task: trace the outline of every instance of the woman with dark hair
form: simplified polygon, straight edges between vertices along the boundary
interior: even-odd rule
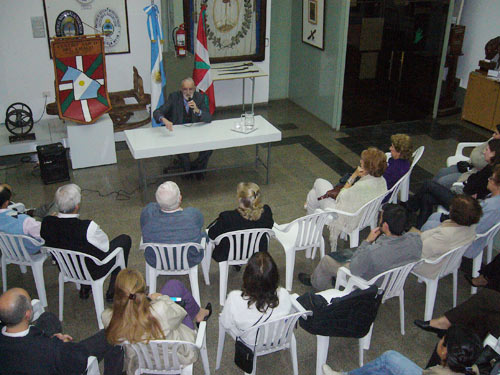
[[[482,345],[477,335],[462,327],[458,326],[452,326],[448,330],[443,338],[439,341],[436,351],[441,363],[426,369],[421,368],[408,358],[396,351],[387,351],[381,356],[360,368],[346,373],[333,371],[328,365],[323,365],[323,371],[325,375],[369,375],[373,374],[396,375],[404,374],[407,375],[454,375],[459,374],[472,375],[476,374],[471,367],[478,358],[482,350]]]
[[[286,289],[279,287],[279,273],[276,264],[271,256],[266,252],[257,252],[249,259],[244,272],[242,289],[230,292],[225,302],[224,307],[220,316],[220,322],[225,329],[231,331],[235,336],[239,336],[246,330],[250,328],[257,322],[263,322],[267,319],[277,319],[290,313],[292,306],[290,296]],[[247,344],[253,345],[255,341],[255,335],[242,337]]]
[[[262,194],[260,188],[257,184],[249,182],[240,182],[237,187],[237,191],[238,207],[234,210],[221,212],[216,220],[208,226],[208,237],[213,240],[220,235],[228,232],[247,229],[266,228],[272,229],[274,223],[271,208],[262,202]],[[213,249],[212,258],[217,262],[222,262],[228,260],[229,250],[229,241],[225,238]],[[259,251],[267,251],[268,239],[264,235],[259,245]]]
[[[441,205],[448,210],[451,200],[457,193],[441,185],[434,181],[430,180],[425,182],[417,193],[410,198],[406,204],[409,210],[415,212],[419,211],[417,218],[417,228],[420,229],[430,216],[436,205]],[[494,139],[489,141],[484,153],[484,157],[488,164],[478,172],[473,174],[464,182],[463,193],[471,196],[477,199],[484,199],[489,193],[487,187],[488,183],[488,179],[491,175],[495,165],[500,164],[500,139]]]

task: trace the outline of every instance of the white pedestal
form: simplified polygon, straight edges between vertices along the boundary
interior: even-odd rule
[[[73,125],[74,123],[67,121],[67,130],[71,161],[73,169],[83,168],[117,163],[114,135],[113,124],[108,114],[105,114],[93,124],[89,125]]]

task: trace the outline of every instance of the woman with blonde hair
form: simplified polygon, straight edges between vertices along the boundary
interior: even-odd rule
[[[269,206],[262,203],[262,196],[260,188],[257,184],[250,182],[240,182],[237,187],[237,191],[238,207],[234,210],[221,212],[216,220],[208,226],[208,235],[212,240],[216,238],[221,234],[233,231],[258,228],[272,228],[274,224],[271,208]],[[225,239],[216,246],[212,254],[212,258],[217,262],[227,261],[229,253],[229,241]],[[267,251],[267,238],[262,237],[259,247],[259,251]]]
[[[120,271],[116,279],[114,300],[112,309],[106,309],[101,316],[105,327],[107,340],[110,344],[117,345],[126,341],[130,343],[145,342],[152,340],[181,340],[195,343],[196,333],[194,329],[193,320],[197,322],[208,319],[211,313],[211,306],[207,305],[208,309],[201,309],[191,294],[179,280],[169,280],[163,287],[160,293],[155,293],[148,296],[146,292],[146,284],[141,272],[128,268]],[[178,353],[180,362],[184,365],[188,365],[197,361],[197,353],[190,348],[182,347]],[[137,365],[137,359],[134,351],[127,347],[126,351],[127,365],[127,374],[134,374]],[[173,301],[170,297],[180,297],[184,304],[185,308]]]
[[[368,202],[373,199],[387,192],[387,183],[383,176],[387,166],[386,157],[384,153],[375,147],[370,147],[361,153],[360,165],[354,172],[340,191],[336,192],[332,185],[329,181],[320,178],[316,179],[313,187],[308,193],[305,207],[309,215],[314,213],[316,209],[320,208],[324,210],[329,208],[336,209],[351,213],[355,212]],[[331,251],[336,251],[337,239],[343,227],[349,232],[355,229],[359,223],[359,217],[353,217],[342,215],[338,215],[336,219],[329,224],[330,232]]]
[[[388,163],[386,171],[383,175],[387,183],[387,188],[389,191],[401,177],[409,171],[411,165],[412,153],[412,145],[411,138],[406,134],[395,134],[391,136],[391,143],[390,150],[391,156],[386,163]]]

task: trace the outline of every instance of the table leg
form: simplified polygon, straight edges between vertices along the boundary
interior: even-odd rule
[[[258,166],[259,156],[259,152],[258,154],[259,148],[258,150],[259,145],[257,144],[256,143],[255,154],[255,168],[259,167]]]
[[[254,112],[254,97],[255,81],[255,77],[253,77],[249,79],[253,80],[252,81],[252,91],[251,106],[251,110],[253,114]]]
[[[242,81],[242,108],[244,114],[245,111],[245,78],[243,78]]]
[[[141,159],[139,159],[138,162],[139,182],[139,186],[143,185],[142,186],[143,192],[143,200],[145,203],[147,196],[147,178],[145,174],[145,172],[143,168],[143,163]]]
[[[269,180],[270,164],[271,145],[271,144],[272,143],[268,143],[267,145],[268,149],[267,161],[266,176],[266,184],[269,184]]]

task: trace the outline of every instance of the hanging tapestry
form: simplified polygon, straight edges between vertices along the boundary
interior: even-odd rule
[[[206,33],[209,53],[211,62],[247,60],[260,61],[264,60],[265,55],[264,48],[266,21],[266,0],[191,0],[192,10],[191,36],[197,35],[193,31],[198,29],[198,12],[201,5],[206,5]]]
[[[94,123],[103,114],[111,110],[111,106],[107,90],[104,48],[104,42],[102,36],[77,36],[71,37],[54,38],[51,42],[51,49],[53,58],[55,74],[55,89],[58,108],[60,118],[84,124]]]

